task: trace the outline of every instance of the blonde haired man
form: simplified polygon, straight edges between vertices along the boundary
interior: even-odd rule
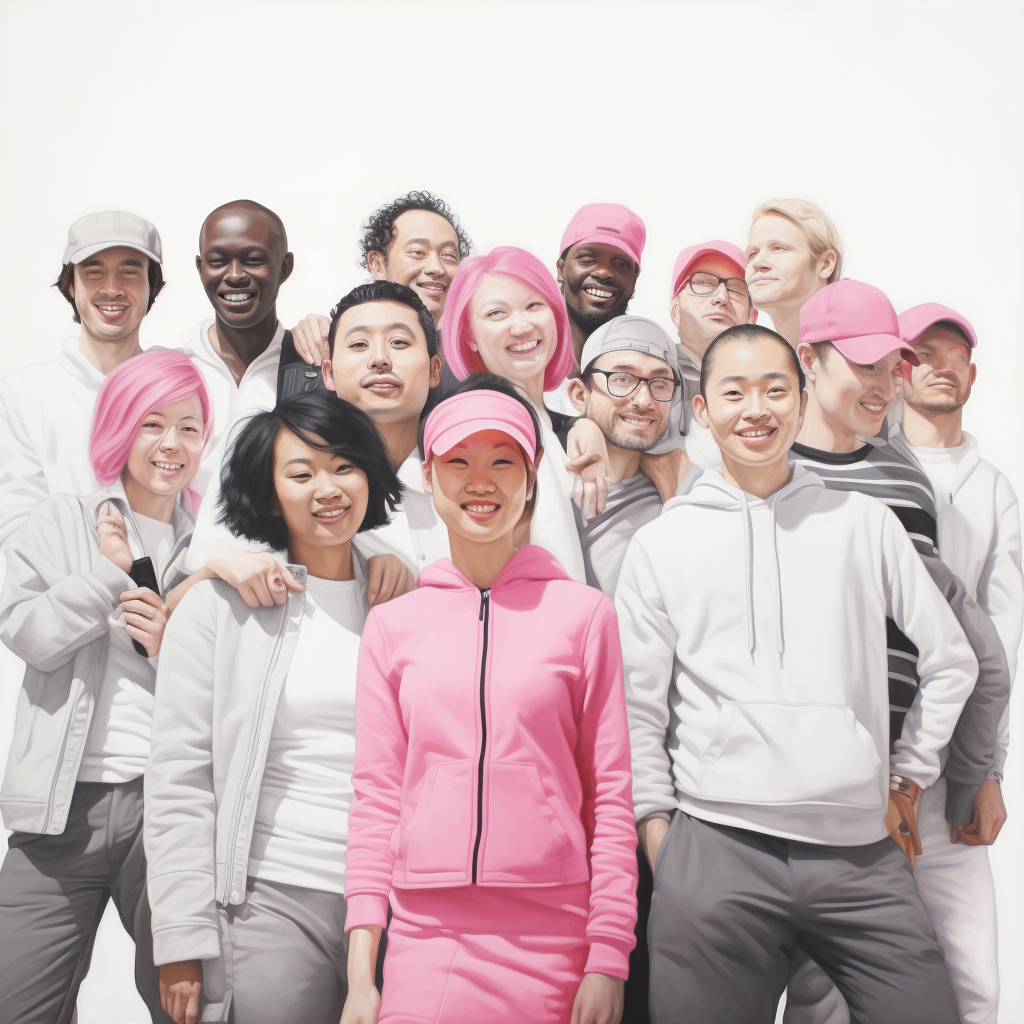
[[[799,310],[808,299],[820,289],[840,279],[843,255],[841,239],[832,220],[815,204],[799,199],[772,199],[761,204],[754,210],[745,253],[747,261],[746,280],[754,307],[768,315],[777,331],[795,348],[799,338]]]

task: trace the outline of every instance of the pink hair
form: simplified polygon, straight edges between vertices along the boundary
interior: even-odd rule
[[[486,275],[499,275],[513,278],[538,292],[552,309],[557,327],[557,340],[554,352],[545,370],[544,391],[550,391],[560,385],[576,365],[565,303],[550,272],[539,259],[523,249],[507,246],[496,248],[486,255],[471,257],[462,263],[450,286],[441,326],[444,358],[459,380],[486,369],[479,354],[469,347],[474,338],[470,322],[470,304],[481,279]]]
[[[180,351],[148,351],[125,361],[106,376],[97,397],[90,440],[90,458],[97,481],[105,486],[114,482],[123,471],[140,426],[148,414],[159,407],[182,400],[194,394],[199,396],[204,426],[204,448],[212,433],[213,415],[203,377],[190,359]],[[187,486],[185,492],[193,509],[198,506],[199,495]]]

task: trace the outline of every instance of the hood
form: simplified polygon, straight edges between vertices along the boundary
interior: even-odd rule
[[[93,390],[98,392],[106,376],[92,364],[80,350],[80,339],[77,335],[65,340],[62,350],[58,355],[56,361],[61,365],[78,381]]]
[[[90,513],[93,525],[98,516],[100,506],[107,500],[112,501],[126,520],[134,521],[134,517],[121,481],[118,479],[109,485],[80,499]],[[196,518],[182,505],[183,490],[178,496],[172,511],[171,524],[176,547],[191,536]]]
[[[522,582],[542,582],[552,580],[571,580],[561,565],[546,549],[536,545],[529,545],[518,550],[499,573],[490,589],[494,591]],[[419,575],[418,586],[450,590],[470,590],[478,593],[480,589],[458,570],[449,559],[441,559],[424,568]]]
[[[728,483],[716,469],[706,469],[687,495],[671,499],[664,507],[663,514],[680,505],[693,505],[739,514],[744,546],[744,581],[748,652],[753,663],[757,644],[753,599],[753,533],[751,517],[751,510],[768,509],[771,537],[770,562],[774,570],[774,585],[770,588],[775,597],[775,647],[781,669],[785,647],[781,586],[776,539],[776,509],[780,504],[801,497],[809,497],[824,490],[824,484],[820,477],[799,465],[794,465],[789,483],[763,500]]]

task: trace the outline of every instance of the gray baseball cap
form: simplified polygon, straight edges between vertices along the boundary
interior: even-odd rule
[[[664,329],[652,320],[637,315],[623,315],[611,319],[592,333],[586,342],[581,355],[580,372],[584,374],[592,362],[599,356],[606,353],[630,350],[646,353],[668,362],[677,380],[680,376],[676,344]]]
[[[162,253],[160,237],[154,225],[138,216],[122,211],[111,210],[87,215],[76,220],[69,229],[67,245],[62,262],[77,264],[102,250],[116,246],[125,246],[137,250],[158,263],[162,263]]]

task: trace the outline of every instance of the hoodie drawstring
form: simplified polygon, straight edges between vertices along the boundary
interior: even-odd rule
[[[780,669],[783,667],[783,656],[785,648],[782,614],[781,576],[777,546],[777,527],[774,504],[769,502],[770,526],[775,577],[776,619],[776,643]]]
[[[746,492],[740,491],[743,524],[745,581],[745,596],[747,623],[747,648],[753,664],[756,643],[753,598],[753,585],[752,520]],[[774,572],[775,622],[776,646],[780,669],[782,667],[785,647],[782,612],[781,576],[777,546],[777,527],[774,504],[770,501],[767,505],[770,518],[771,550]]]

